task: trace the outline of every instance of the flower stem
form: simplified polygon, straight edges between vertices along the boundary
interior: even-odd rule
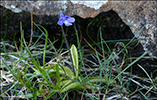
[[[67,47],[69,51],[70,57],[71,63],[72,61],[72,65],[74,76],[75,74],[75,72],[73,62],[70,50],[68,42],[66,37],[65,34],[63,27],[62,25],[61,27],[62,31],[66,44]]]

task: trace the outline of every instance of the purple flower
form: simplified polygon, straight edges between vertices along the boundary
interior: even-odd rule
[[[72,17],[66,15],[62,12],[60,12],[60,17],[58,22],[56,23],[61,26],[63,25],[63,23],[67,26],[71,26],[74,21],[75,23],[75,19],[76,18]]]

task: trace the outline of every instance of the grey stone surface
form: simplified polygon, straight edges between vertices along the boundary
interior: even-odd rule
[[[35,1],[31,1],[27,0],[27,1],[20,2],[17,0],[15,1],[3,1],[2,0],[1,5],[15,12],[19,12],[22,10],[30,12],[32,11],[34,14],[41,15],[57,15],[60,10],[64,11],[66,14],[71,16],[73,15],[77,15],[84,18],[89,17],[94,17],[100,13],[101,12],[105,12],[112,9],[112,10],[116,11],[123,21],[129,26],[133,33],[138,39],[144,48],[145,51],[152,51],[148,54],[153,57],[157,57],[157,18],[156,1],[132,1],[128,0],[124,1],[125,0],[115,1],[110,0],[106,1],[81,1],[71,0],[45,1],[41,1],[37,0]],[[145,25],[146,25],[141,32],[140,29]]]

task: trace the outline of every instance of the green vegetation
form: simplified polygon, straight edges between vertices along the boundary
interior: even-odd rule
[[[140,93],[144,99],[149,99],[149,92],[156,94],[157,85],[156,78],[154,81],[152,78],[142,66],[138,64],[139,68],[149,77],[147,78],[143,78],[132,74],[132,72],[126,72],[129,68],[147,54],[147,51],[138,57],[134,61],[128,54],[128,49],[130,44],[135,41],[135,35],[126,45],[122,42],[116,42],[123,44],[122,48],[117,53],[115,49],[111,50],[106,41],[102,37],[102,33],[100,26],[99,31],[100,40],[98,43],[94,42],[95,45],[99,46],[101,53],[95,50],[84,49],[85,45],[81,47],[79,39],[78,32],[74,24],[74,27],[76,34],[78,48],[73,43],[71,46],[70,51],[72,55],[72,62],[71,62],[68,54],[68,50],[61,49],[57,51],[53,44],[57,41],[51,42],[48,38],[48,32],[44,27],[40,25],[34,24],[42,33],[34,43],[32,43],[33,45],[28,46],[28,43],[25,41],[24,32],[22,29],[22,23],[20,23],[21,33],[21,37],[19,40],[21,44],[18,48],[16,43],[10,45],[7,41],[1,40],[1,69],[3,70],[1,73],[1,97],[3,98],[7,97],[7,93],[8,94],[17,99],[20,98],[26,99],[27,98],[31,98],[35,100],[38,98],[42,98],[46,100],[50,98],[55,100],[64,99],[70,100],[70,93],[73,92],[79,99],[83,100],[83,97],[89,98],[90,100],[101,99],[105,100],[106,99],[123,98],[121,99],[130,98],[133,96],[137,96],[136,93]],[[129,88],[132,82],[141,87],[132,92]],[[51,55],[51,59],[49,62],[45,62],[47,54]],[[149,85],[139,83],[136,79],[149,83]],[[11,88],[3,89],[7,84],[11,84]],[[41,44],[39,40],[43,40],[46,44]],[[124,58],[119,61],[119,54]],[[104,46],[107,47],[108,52],[104,51]],[[93,46],[93,44],[89,44],[85,46],[91,46]],[[74,67],[74,71],[72,69],[72,64]],[[42,61],[38,60],[42,57]],[[141,92],[146,89],[146,92]],[[94,60],[88,59],[93,58]],[[141,32],[139,31],[137,35]],[[46,37],[41,37],[44,35]],[[75,70],[75,76],[74,74]]]

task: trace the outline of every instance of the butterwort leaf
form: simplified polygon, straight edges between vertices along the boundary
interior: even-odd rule
[[[73,44],[71,47],[70,51],[72,56],[72,59],[75,71],[76,75],[76,80],[78,77],[78,71],[79,63],[78,56],[78,52],[76,46]]]

